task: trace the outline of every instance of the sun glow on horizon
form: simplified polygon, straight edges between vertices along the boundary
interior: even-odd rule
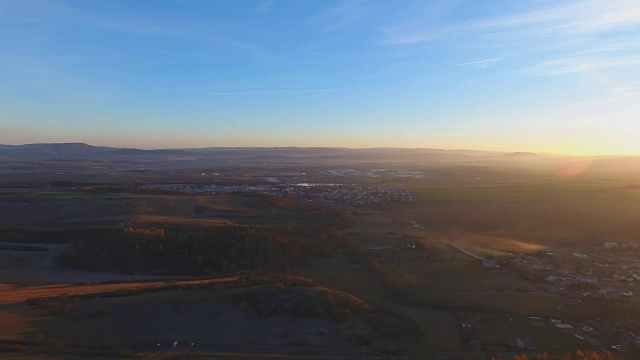
[[[510,152],[553,153],[584,156],[640,155],[640,122],[636,121],[640,110],[640,49],[635,31],[640,23],[640,3],[631,1],[577,0],[511,2],[506,0],[486,6],[437,0],[432,2],[408,0],[401,3],[355,2],[347,6],[339,1],[292,3],[199,3],[186,7],[162,0],[143,6],[134,1],[99,3],[63,0],[42,7],[39,0],[24,0],[0,5],[0,31],[5,51],[0,54],[0,107],[0,143],[81,142],[119,147],[168,148],[226,146],[255,147],[313,146],[367,148],[372,147],[457,148]]]

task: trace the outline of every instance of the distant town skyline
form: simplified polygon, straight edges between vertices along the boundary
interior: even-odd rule
[[[640,154],[640,1],[568,0],[493,1],[451,0],[386,2],[378,1],[224,1],[160,0],[154,1],[0,0],[0,144],[82,142],[94,145],[141,148],[258,147],[312,146],[357,148],[392,147],[491,150],[509,152],[526,151],[577,155]]]

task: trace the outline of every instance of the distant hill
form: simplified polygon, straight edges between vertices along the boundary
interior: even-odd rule
[[[509,153],[503,155],[505,156],[510,157],[526,157],[537,156],[538,154],[530,152],[513,152]]]
[[[270,148],[258,147],[220,147],[185,149],[163,149],[147,150],[131,148],[118,148],[88,145],[83,143],[46,143],[42,144],[8,145],[0,145],[0,157],[6,158],[51,159],[106,159],[120,157],[158,156],[197,156],[210,159],[234,158],[264,160],[271,158],[275,161],[298,158],[329,159],[338,159],[385,160],[393,160],[399,157],[418,156],[429,158],[438,157],[445,160],[465,160],[471,157],[494,156],[502,153],[467,150],[418,149],[396,148],[378,148],[356,149],[321,147],[274,147]]]
[[[93,146],[82,143],[52,143],[50,144],[29,144],[12,146],[8,145],[4,145],[0,146],[0,156],[11,158],[25,158],[60,159],[73,159],[81,157],[94,157],[99,156],[111,148]]]
[[[443,167],[460,166],[465,167],[510,168],[539,173],[559,173],[606,176],[616,176],[620,174],[640,174],[640,156],[623,156],[583,158],[572,156],[518,152],[479,151],[466,149],[396,148],[369,148],[357,149],[326,147],[222,147],[144,150],[132,148],[119,148],[89,145],[84,143],[43,143],[45,144],[0,145],[0,159],[11,160],[16,164],[23,160],[35,165],[40,161],[49,161],[49,164],[84,160],[97,163],[101,166],[116,163],[119,169],[132,169],[205,168],[213,166],[258,165],[336,165],[355,166],[359,165],[384,166],[392,164]],[[22,165],[14,165],[8,171],[22,171]]]
[[[114,157],[166,155],[184,155],[189,153],[181,150],[166,150],[162,149],[158,150],[147,150],[127,148],[116,148],[100,146],[94,146],[83,143],[45,143],[41,144],[9,145],[0,145],[0,157],[4,158],[25,159],[41,159],[45,160],[49,159],[64,160],[93,159],[106,159]]]
[[[598,157],[589,159],[588,172],[590,173],[602,175],[630,174],[639,175],[640,173],[640,156],[619,156],[615,157]]]

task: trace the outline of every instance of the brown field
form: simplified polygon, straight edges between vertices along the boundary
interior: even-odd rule
[[[557,307],[568,300],[559,296],[535,292],[473,292],[471,293],[460,293],[454,294],[448,297],[445,304],[463,309],[469,308],[478,311],[519,314],[550,317],[562,315]],[[427,303],[432,300],[428,297],[425,300]]]
[[[434,291],[443,296],[449,293],[480,292],[531,292],[535,290],[530,283],[509,272],[498,270],[490,271],[481,266],[480,261],[468,260],[461,260],[434,262],[427,260],[405,262],[394,262],[385,265],[390,268],[417,275],[427,282],[426,292]]]
[[[417,289],[412,298],[414,302],[437,307],[468,309],[479,311],[515,313],[520,313],[534,315],[559,316],[557,306],[568,299],[558,296],[545,294],[541,292],[525,280],[520,278],[513,273],[501,270],[486,270],[477,260],[467,259],[455,259],[451,261],[443,261],[433,262],[428,260],[406,261],[393,262],[385,265],[394,270],[416,275],[426,283],[422,289]]]
[[[243,218],[256,212],[252,208],[254,200],[247,198],[228,196],[224,195],[192,196],[136,195],[131,214],[126,220],[130,224],[150,224],[185,225],[192,226],[214,226],[235,224],[232,220],[226,219],[237,217]]]
[[[368,235],[384,235],[398,229],[400,225],[399,221],[389,216],[380,213],[372,212],[359,212],[356,218],[356,225],[348,229],[348,233],[354,233]]]
[[[233,277],[197,280],[168,281],[156,281],[129,283],[97,284],[95,285],[68,285],[62,284],[58,285],[38,286],[24,286],[8,285],[4,284],[0,285],[0,290],[3,295],[0,299],[0,304],[10,304],[21,303],[31,299],[35,299],[51,297],[64,297],[105,293],[123,291],[132,291],[148,289],[158,289],[179,286],[190,286],[201,285],[222,284],[236,282],[241,279],[238,275]]]
[[[500,235],[488,235],[477,234],[461,230],[456,230],[440,234],[448,240],[482,257],[491,257],[516,255],[526,253],[531,253],[544,250],[549,247],[541,245],[534,242],[521,240],[513,237]]]
[[[268,212],[263,211],[259,212],[254,209],[256,200],[252,198],[222,195],[192,196],[95,193],[85,193],[66,190],[34,189],[28,191],[4,189],[0,194],[0,226],[23,227],[59,227],[116,226],[128,222],[134,224],[156,223],[214,226],[224,224],[233,224],[236,217],[241,221],[250,218],[254,219],[269,216]]]
[[[189,218],[185,217],[154,215],[136,215],[126,219],[127,224],[138,226],[153,225],[153,226],[162,225],[174,225],[197,226],[215,226],[234,225],[234,223],[226,220],[204,219]]]
[[[25,197],[17,198],[10,198],[0,197],[0,226],[22,226],[26,227],[33,226],[98,226],[120,223],[123,218],[129,214],[133,202],[132,199],[118,196],[90,197],[76,197],[70,194],[65,195],[57,194],[41,194],[34,198]]]
[[[18,312],[14,307],[9,309],[5,308],[0,309],[0,339],[7,341],[7,340],[14,341],[22,339],[31,332],[35,330],[35,327],[30,320],[29,309],[26,305],[20,307]]]

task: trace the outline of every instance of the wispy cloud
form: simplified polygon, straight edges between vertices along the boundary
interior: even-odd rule
[[[372,91],[375,89],[368,89],[365,88],[361,89],[316,89],[294,90],[281,90],[259,91],[251,91],[229,92],[210,92],[209,95],[242,95],[265,94],[275,94],[298,93],[319,93],[342,92],[355,92],[368,91]]]
[[[428,69],[439,69],[446,68],[459,67],[471,65],[484,64],[493,63],[498,62],[504,60],[502,59],[504,58],[500,57],[499,58],[495,58],[480,60],[468,62],[459,63],[447,65],[432,67]]]
[[[637,30],[640,26],[640,0],[589,0],[585,1],[569,0],[557,5],[540,7],[541,2],[523,2],[519,11],[504,9],[502,16],[480,16],[473,19],[458,20],[454,8],[439,18],[424,22],[418,14],[386,29],[386,43],[409,51],[441,46],[450,43],[461,43],[479,53],[504,55],[514,59],[513,64],[522,68],[520,74],[551,76],[573,74],[582,76],[596,87],[603,89],[614,96],[635,96],[637,86],[631,75],[640,65],[640,41],[637,36]],[[445,67],[465,66],[465,63],[449,65]],[[615,89],[627,89],[622,92]]]
[[[640,56],[620,56],[616,57],[569,57],[545,61],[535,67],[533,71],[543,74],[555,74],[584,73],[616,69],[620,68],[640,66]]]
[[[558,36],[577,36],[601,33],[607,31],[632,27],[640,24],[640,2],[633,0],[593,0],[591,1],[576,1],[566,5],[552,7],[509,15],[495,18],[481,19],[473,21],[459,22],[443,26],[436,21],[426,25],[420,21],[407,20],[398,25],[388,28],[386,32],[386,43],[396,45],[422,43],[460,36],[507,35],[518,37],[538,36],[552,33]]]
[[[640,4],[636,1],[621,0],[617,1],[594,0],[592,1],[578,1],[568,5],[553,7],[536,11],[494,19],[474,24],[477,28],[498,28],[531,27],[538,31],[573,33],[594,33],[631,26],[640,23]]]
[[[610,104],[615,103],[620,101],[620,99],[612,98],[609,98],[605,99],[591,100],[579,101],[575,101],[567,102],[566,105],[573,106],[595,105],[599,105]]]
[[[118,19],[117,21],[109,22],[95,22],[93,26],[104,30],[128,34],[146,36],[153,36],[167,39],[197,41],[225,47],[238,49],[254,55],[268,57],[272,56],[255,44],[245,41],[239,40],[221,30],[224,26],[211,21],[205,22],[198,22],[192,21],[188,23],[149,21],[145,21],[145,19]]]
[[[116,15],[107,12],[101,13],[73,6],[64,1],[56,0],[47,1],[43,0],[35,0],[29,2],[19,3],[11,10],[17,14],[27,14],[23,16],[15,16],[23,22],[30,21],[63,21],[69,25],[78,25],[91,29],[127,35],[152,37],[178,41],[193,41],[242,51],[251,55],[267,58],[273,57],[267,51],[252,42],[242,39],[242,28],[224,20],[209,19],[204,17],[186,20],[168,17],[154,17],[133,12],[125,15]]]
[[[626,86],[616,86],[612,88],[614,92],[624,98],[636,98],[640,97],[640,89],[630,87]]]
[[[367,10],[365,4],[362,0],[343,0],[331,6],[316,14],[310,19],[310,23],[319,26],[319,32],[324,33],[330,32],[344,28],[353,24],[364,18],[367,14]]]
[[[640,85],[634,77],[629,75],[629,71],[632,72],[640,67],[640,56],[583,57],[577,56],[575,57],[566,57],[543,62],[528,70],[528,72],[539,75],[580,75],[594,86],[596,86],[606,90],[606,97],[595,100],[590,100],[585,103],[592,104],[603,104],[619,102],[640,97]],[[577,105],[583,105],[580,101]]]

